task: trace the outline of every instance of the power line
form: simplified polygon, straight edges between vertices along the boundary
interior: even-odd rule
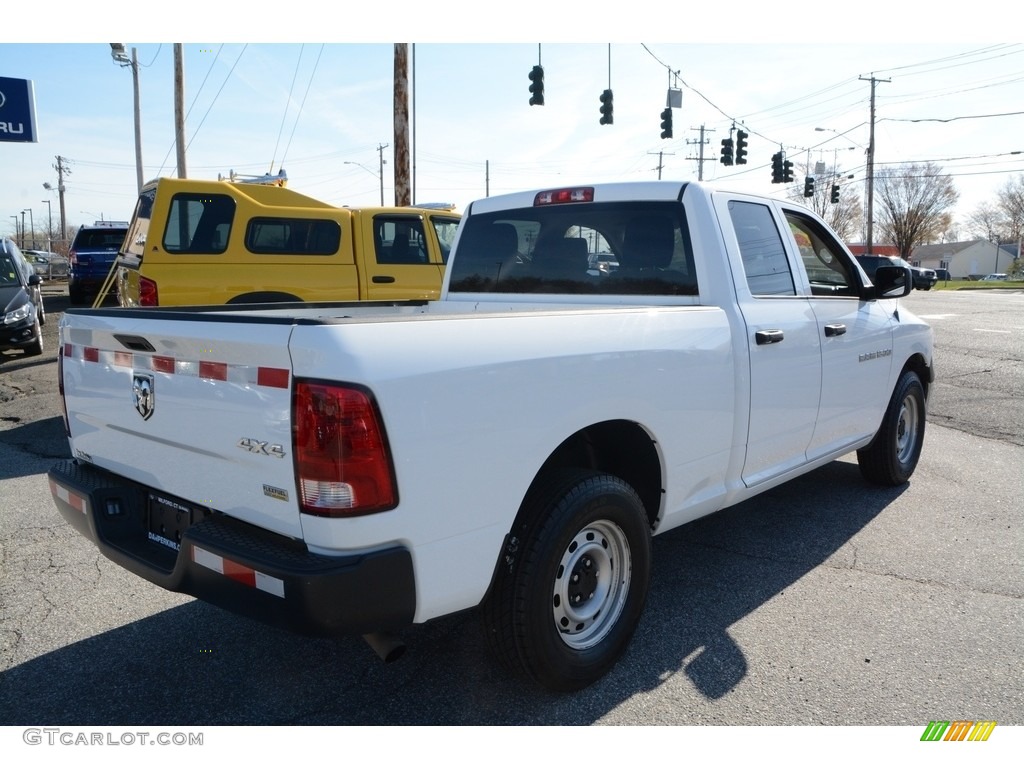
[[[948,118],[883,118],[878,122],[935,122],[946,123],[960,120],[979,119],[1023,115],[1024,111],[1019,111],[1015,112],[1001,113],[979,115],[971,115],[959,116]]]

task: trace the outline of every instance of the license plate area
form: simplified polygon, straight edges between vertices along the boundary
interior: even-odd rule
[[[190,526],[204,520],[208,513],[204,509],[193,507],[187,503],[150,493],[147,502],[147,536],[150,541],[170,551],[179,552],[183,534]]]

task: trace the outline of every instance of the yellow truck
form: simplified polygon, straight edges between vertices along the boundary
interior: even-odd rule
[[[448,253],[461,217],[449,206],[347,208],[330,205],[283,186],[229,181],[159,178],[142,189],[117,262],[116,286],[119,303],[124,307],[139,307],[308,301],[436,299],[439,295]]]

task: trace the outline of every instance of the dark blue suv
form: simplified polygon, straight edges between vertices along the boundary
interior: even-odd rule
[[[108,275],[126,236],[128,226],[127,222],[100,221],[92,225],[82,225],[76,235],[69,251],[69,300],[72,305],[80,305],[90,303],[95,299]],[[114,280],[110,296],[115,296],[113,290]]]

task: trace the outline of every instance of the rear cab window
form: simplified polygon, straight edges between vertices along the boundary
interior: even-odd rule
[[[332,255],[337,252],[341,241],[341,227],[337,222],[329,220],[307,219],[284,217],[255,217],[247,223],[245,241],[247,250],[255,254],[316,255]]]
[[[691,245],[682,206],[677,202],[635,202],[631,201],[540,206],[474,215],[464,220],[457,258],[453,263],[448,293],[600,294],[604,295],[697,296],[698,288]]]

